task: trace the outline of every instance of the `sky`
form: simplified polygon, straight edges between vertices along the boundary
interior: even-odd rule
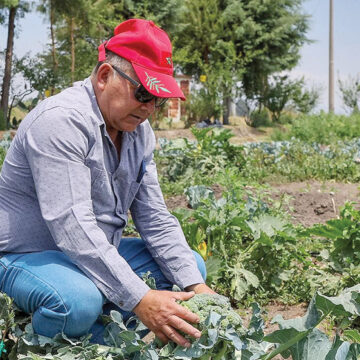
[[[297,78],[304,76],[307,85],[321,87],[321,97],[318,109],[328,111],[328,59],[329,53],[328,49],[329,43],[329,0],[305,0],[302,11],[310,16],[310,28],[306,36],[314,42],[304,45],[301,51],[301,59],[297,67],[290,72],[292,78]],[[360,74],[360,0],[334,0],[334,66],[336,87],[335,92],[335,113],[346,113],[341,98],[341,94],[338,88],[338,79],[345,80]],[[33,55],[45,49],[50,40],[49,25],[41,14],[35,13],[29,13],[17,23],[17,29],[18,35],[14,43],[14,52],[19,58],[29,52]],[[0,26],[0,51],[6,48],[7,30],[6,26]]]

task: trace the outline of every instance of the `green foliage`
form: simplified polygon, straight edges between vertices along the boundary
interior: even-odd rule
[[[255,128],[262,126],[269,126],[271,123],[271,121],[268,110],[264,109],[257,109],[250,114],[250,120],[249,125]]]
[[[128,0],[126,1],[110,0],[110,3],[117,7],[115,15],[117,19],[121,18],[125,19],[136,18],[142,18],[154,21],[155,23],[166,31],[171,33],[175,32],[178,26],[178,22],[179,12],[181,11],[182,3],[180,0],[161,0],[157,1],[149,0]]]
[[[344,105],[353,113],[358,113],[360,109],[360,75],[357,75],[357,76],[353,78],[351,77],[346,81],[339,79],[338,82]]]
[[[297,276],[300,280],[303,268],[309,264],[309,256],[301,242],[295,228],[289,224],[285,220],[276,209],[271,209],[263,202],[255,198],[241,187],[233,186],[229,192],[223,191],[223,198],[217,199],[202,187],[198,186],[186,190],[194,210],[179,210],[173,212],[180,222],[189,245],[207,260],[207,264],[210,268],[208,280],[211,285],[216,287],[223,293],[237,301],[249,302],[253,300],[263,302],[280,295],[284,295],[288,289],[287,284]],[[289,297],[285,301],[298,301],[297,296],[303,296],[298,291],[293,298]],[[303,291],[308,290],[309,286],[305,286]]]
[[[295,109],[299,112],[303,114],[309,114],[318,104],[320,97],[320,89],[313,86],[313,87],[309,89],[304,86],[303,79],[299,84],[299,85],[295,90],[292,96],[292,101]]]
[[[31,58],[27,55],[19,59],[14,62],[15,71],[22,74],[24,78],[28,83],[28,87],[34,91],[38,91],[43,97],[45,92],[45,91],[53,87],[60,89],[65,87],[64,79],[60,78],[58,73],[53,71],[50,63],[50,58],[41,54],[40,54],[35,58]]]
[[[6,130],[7,122],[7,120],[2,111],[0,111],[0,130]]]
[[[162,173],[172,182],[177,181],[181,177],[193,178],[193,169],[197,169],[200,177],[215,175],[223,170],[228,163],[241,167],[244,160],[241,152],[241,148],[230,144],[229,140],[233,135],[230,130],[226,129],[212,128],[198,129],[194,127],[191,130],[196,139],[196,142],[191,142],[185,138],[174,141],[168,141],[165,139],[159,139],[161,150],[157,153],[157,157]]]
[[[6,152],[8,148],[10,145],[11,140],[10,139],[10,134],[7,134],[5,133],[2,140],[0,140],[0,170],[1,172],[1,168],[6,155]]]
[[[344,287],[353,286],[360,283],[360,212],[354,208],[351,203],[347,203],[340,211],[340,218],[327,221],[326,225],[317,225],[307,230],[305,234],[318,237],[322,239],[322,249],[319,253],[318,260],[324,262],[323,271],[323,276],[320,276],[320,282],[325,276],[338,279],[330,289],[328,284],[329,292],[335,293]]]
[[[360,352],[360,345],[355,343],[352,344],[342,341],[338,335],[332,343],[325,334],[316,328],[325,318],[334,314],[339,321],[344,320],[348,325],[350,317],[359,316],[359,302],[358,304],[360,286],[359,285],[344,290],[338,297],[327,297],[317,293],[311,301],[306,314],[302,317],[294,319],[284,320],[281,316],[277,316],[272,320],[280,325],[280,329],[269,335],[264,337],[264,340],[279,344],[278,348],[263,358],[270,359],[278,354],[287,357],[291,355],[293,360],[328,359],[333,359],[337,358],[348,359],[357,359]]]
[[[241,172],[244,177],[255,181],[264,182],[273,180],[282,181],[302,181],[307,179],[330,180],[357,182],[360,178],[360,169],[358,165],[354,160],[357,156],[359,149],[356,141],[352,143],[340,143],[329,146],[324,146],[317,144],[310,144],[300,141],[293,140],[289,142],[262,143],[258,144],[254,143],[246,144],[246,162],[243,167]]]
[[[197,123],[206,119],[215,118],[220,118],[221,110],[221,105],[218,97],[214,94],[210,92],[208,88],[202,88],[198,90],[192,90],[191,94],[187,98],[185,105],[187,112],[187,124],[189,125]]]
[[[263,104],[268,108],[272,115],[272,122],[278,122],[280,118],[282,112],[287,104],[295,97],[297,97],[299,103],[300,102],[301,92],[303,85],[303,80],[292,80],[286,75],[282,76],[273,76],[271,80],[267,83],[260,101]]]
[[[0,147],[0,170],[1,172],[1,168],[4,160],[5,159],[6,151],[4,148]]]
[[[339,138],[350,138],[360,132],[359,115],[354,115],[348,118],[344,117],[331,116],[325,118],[320,115],[295,118],[288,134],[282,137],[296,134],[305,141],[295,140],[279,142],[246,143],[241,146],[234,146],[228,141],[232,135],[229,130],[213,129],[192,129],[197,139],[195,143],[186,139],[179,139],[168,141],[164,139],[159,140],[160,148],[156,156],[163,190],[165,194],[181,194],[185,188],[195,185],[211,186],[217,181],[222,181],[226,176],[227,170],[234,173],[234,181],[243,180],[263,183],[267,181],[302,181],[307,179],[330,180],[357,182],[360,178],[360,169],[357,160],[360,156],[360,141],[356,138],[350,141],[338,141]],[[339,127],[329,123],[333,118]],[[321,139],[325,141],[317,143],[312,141]],[[323,145],[329,141],[332,145]],[[303,120],[304,127],[300,126]],[[309,123],[310,130],[306,128]]]
[[[164,346],[156,340],[146,343],[141,337],[144,327],[139,321],[133,318],[124,324],[121,314],[115,311],[111,312],[110,316],[103,316],[106,326],[104,340],[110,346],[102,346],[88,343],[89,336],[78,339],[69,339],[63,335],[58,335],[52,339],[34,334],[29,323],[29,317],[15,324],[14,317],[20,315],[13,307],[10,300],[6,295],[0,294],[1,311],[0,316],[0,330],[6,345],[6,353],[10,360],[19,359],[37,360],[41,359],[56,360],[78,359],[89,360],[126,360],[190,359],[197,358],[201,360],[271,359],[280,354],[287,359],[291,355],[293,360],[332,359],[357,359],[360,353],[359,331],[349,328],[355,317],[360,316],[360,284],[344,291],[336,297],[329,297],[316,293],[311,301],[307,311],[303,317],[285,320],[281,316],[277,316],[271,321],[278,324],[280,328],[264,337],[264,322],[261,316],[261,310],[257,304],[252,304],[253,312],[248,328],[244,327],[238,314],[232,310],[228,299],[218,295],[199,294],[181,304],[200,315],[201,320],[198,325],[202,332],[201,339],[193,340],[190,348],[183,348],[171,342]],[[330,316],[337,319],[340,329],[344,329],[344,340],[337,334],[333,342],[317,327]],[[132,329],[128,329],[129,321],[136,325]]]
[[[185,1],[179,21],[181,25],[174,35],[175,60],[186,74],[194,75],[197,80],[203,73],[208,77],[204,85],[212,98],[217,98],[221,101],[227,98],[238,94],[238,82],[242,81],[247,97],[252,98],[254,93],[258,94],[263,85],[255,86],[260,78],[267,78],[269,74],[291,68],[296,65],[299,57],[299,49],[305,41],[305,34],[307,27],[307,17],[301,14],[299,8],[301,1],[271,1],[249,0],[243,1],[231,0],[226,2],[217,0],[201,0],[199,1]]]
[[[243,6],[246,12],[243,21],[238,23],[245,29],[240,33],[248,37],[243,43],[250,53],[249,60],[246,64],[242,84],[242,88],[247,98],[252,99],[262,98],[265,90],[268,78],[270,75],[284,70],[291,69],[296,65],[300,57],[299,51],[302,45],[310,40],[306,39],[306,34],[308,27],[308,16],[301,11],[302,0],[291,1],[287,0],[274,0],[266,2],[259,0],[248,0],[243,2]],[[245,51],[242,53],[246,56],[249,52]]]
[[[354,114],[350,116],[330,114],[323,113],[312,115],[300,116],[294,119],[288,131],[283,132],[274,132],[273,140],[289,140],[292,138],[296,138],[310,143],[315,142],[321,144],[333,144],[340,140],[348,140],[360,137],[360,114]]]

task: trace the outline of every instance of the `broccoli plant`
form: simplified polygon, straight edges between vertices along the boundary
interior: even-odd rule
[[[187,359],[194,357],[202,359],[232,359],[236,350],[242,350],[244,343],[241,339],[241,335],[245,335],[246,331],[242,324],[241,317],[232,309],[228,298],[217,294],[197,294],[187,301],[183,301],[179,304],[200,316],[200,322],[196,325],[202,333],[201,338],[192,342],[191,347],[187,349],[179,346],[177,346],[174,352],[174,357]]]

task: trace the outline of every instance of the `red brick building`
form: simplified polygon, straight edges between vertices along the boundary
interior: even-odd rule
[[[168,117],[173,119],[173,123],[174,122],[180,121],[181,117],[185,115],[186,115],[185,104],[185,102],[184,102],[179,99],[171,99],[169,100],[168,111]],[[191,77],[186,75],[176,75],[175,78],[186,98],[190,91],[190,87]]]

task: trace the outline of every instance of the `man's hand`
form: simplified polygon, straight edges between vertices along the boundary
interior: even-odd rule
[[[194,296],[194,292],[176,292],[166,291],[150,290],[133,310],[138,317],[163,343],[167,343],[169,339],[182,346],[186,347],[190,347],[190,342],[181,335],[175,330],[179,330],[195,338],[200,338],[201,332],[188,323],[199,323],[199,316],[193,313],[176,302],[176,300],[187,300]]]
[[[186,287],[185,291],[194,291],[196,295],[197,294],[205,293],[212,294],[217,294],[213,290],[204,283],[199,283],[201,284],[196,284]]]

